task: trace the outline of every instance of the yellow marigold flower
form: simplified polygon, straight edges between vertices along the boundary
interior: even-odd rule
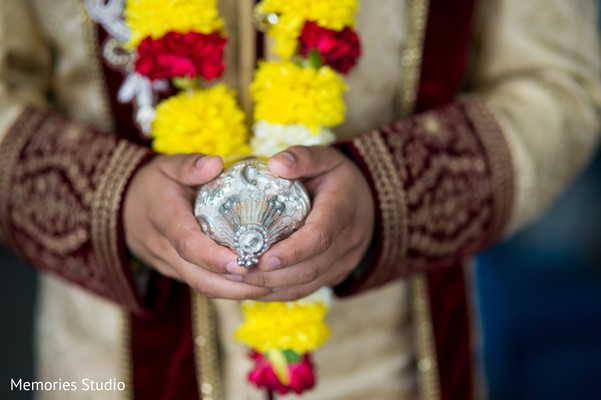
[[[152,147],[155,151],[166,154],[198,152],[226,157],[238,154],[248,154],[250,149],[247,143],[248,137],[244,121],[245,117],[237,105],[234,91],[223,84],[218,84],[209,89],[190,92],[184,91],[161,102],[156,109],[156,116],[152,126]]]
[[[339,31],[346,26],[354,26],[355,18],[359,4],[359,0],[330,0],[326,1],[320,0],[263,0],[258,6],[257,11],[261,13],[275,13],[285,18],[315,21],[322,27]]]
[[[327,311],[327,306],[320,302],[308,304],[301,304],[297,302],[260,302],[246,301],[241,304],[245,322],[236,330],[236,338],[251,348],[263,353],[273,349],[285,350],[290,349],[299,354],[303,354],[314,350],[326,341],[330,333],[328,326],[322,321]]]
[[[341,76],[327,66],[323,66],[318,69],[301,67],[291,62],[267,62],[261,64],[251,85],[251,93],[255,103],[254,120],[262,120],[275,124],[303,124],[314,132],[323,127],[332,127],[343,122],[345,115],[345,106],[342,94],[346,91],[346,86]]]
[[[218,17],[217,0],[127,0],[124,12],[126,23],[133,32],[127,46],[134,49],[144,38],[149,37],[156,39],[162,38],[167,32],[172,31],[184,34],[193,31],[206,34],[223,29],[224,21]]]
[[[288,60],[295,52],[298,38],[303,25],[307,21],[315,21],[322,27],[338,31],[342,30],[347,26],[354,27],[356,14],[358,10],[358,0],[263,0],[257,7],[257,13],[275,13],[279,15],[279,22],[269,30],[268,34],[275,39],[274,52],[284,60]]]

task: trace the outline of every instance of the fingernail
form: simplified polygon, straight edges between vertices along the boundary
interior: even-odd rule
[[[281,261],[280,259],[276,257],[271,257],[267,262],[265,267],[267,271],[273,271],[279,269],[281,266]]]
[[[240,282],[243,280],[243,276],[242,275],[238,275],[235,274],[231,275],[225,275],[225,278],[230,281],[239,282]]]
[[[286,167],[289,168],[293,167],[296,161],[295,157],[292,153],[288,152],[282,152],[275,156],[276,160],[281,163]]]
[[[195,166],[196,164],[196,168],[202,169],[210,160],[213,157],[209,156],[203,156],[197,160]]]
[[[240,272],[239,267],[236,261],[230,261],[226,266],[226,270],[231,274],[235,275],[239,275]]]

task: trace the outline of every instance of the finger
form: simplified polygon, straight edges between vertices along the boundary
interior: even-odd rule
[[[312,282],[302,285],[274,289],[269,293],[256,299],[259,301],[294,301],[307,296],[324,286],[333,286],[343,281],[349,273],[344,272],[344,268],[343,265],[349,262],[350,256],[334,264],[324,275]]]
[[[324,253],[289,267],[267,272],[256,269],[252,270],[245,275],[227,275],[226,278],[233,281],[238,281],[261,287],[280,288],[303,285],[319,279],[343,254],[340,247],[336,247],[329,250]]]
[[[158,161],[161,172],[170,178],[184,185],[191,186],[197,186],[205,183],[215,178],[220,173],[223,168],[223,161],[220,157],[214,156],[207,156],[200,154],[192,154],[188,155],[180,154],[170,156],[162,157]]]
[[[302,177],[316,177],[338,167],[344,161],[344,157],[337,149],[321,146],[314,146],[310,147],[302,146],[293,146],[282,152],[275,155],[268,160],[268,166],[271,171],[281,177],[289,179],[296,179]]]
[[[237,255],[229,249],[216,243],[210,239],[202,232],[198,223],[192,214],[191,206],[184,198],[174,198],[169,208],[161,213],[153,213],[150,217],[155,229],[164,236],[182,259],[216,273],[223,274],[235,274],[242,275],[246,273],[246,269],[237,265]]]
[[[216,274],[190,263],[182,259],[177,259],[177,255],[173,255],[172,261],[167,265],[158,265],[162,269],[175,269],[182,280],[195,290],[204,295],[211,298],[223,298],[237,300],[255,299],[269,294],[271,290],[237,282],[232,282],[225,279],[223,275]],[[159,260],[159,264],[164,263]]]
[[[169,263],[166,257],[169,253],[169,250],[172,246],[163,236],[153,229],[150,229],[150,231],[143,241],[137,240],[128,245],[128,247],[132,253],[137,255],[145,264],[161,273],[161,274],[173,279],[182,280],[177,271],[171,267],[167,268],[159,268]]]

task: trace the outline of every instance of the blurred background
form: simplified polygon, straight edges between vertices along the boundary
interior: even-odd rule
[[[598,154],[592,165],[564,194],[544,219],[512,239],[481,255],[477,260],[476,279],[483,331],[483,354],[490,400],[524,399],[531,400],[557,400],[564,399],[601,400],[601,208],[601,156]]]
[[[601,206],[601,157],[599,153],[589,167],[568,189],[544,218],[510,240],[481,255],[477,260],[476,286],[483,334],[481,349],[490,400],[601,400]],[[0,399],[32,399],[31,392],[8,392],[11,378],[21,378],[25,381],[33,381],[33,311],[35,300],[36,273],[29,267],[24,265],[8,250],[0,245],[0,267],[4,278],[0,286],[0,314],[3,318],[0,331]]]

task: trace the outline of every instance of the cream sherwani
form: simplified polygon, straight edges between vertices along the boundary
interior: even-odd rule
[[[499,123],[510,148],[515,172],[514,206],[506,233],[510,234],[542,213],[590,156],[596,146],[601,102],[601,67],[596,28],[591,21],[597,15],[592,1],[538,0],[494,0],[480,7],[477,27],[478,49],[474,50],[468,90],[484,100]],[[81,1],[5,0],[0,5],[0,144],[26,103],[53,107],[71,119],[82,121],[107,132],[113,129],[100,70],[92,54],[93,28]],[[335,300],[327,319],[332,329],[331,340],[314,354],[320,380],[317,388],[302,399],[418,399],[418,382],[409,296],[407,281],[397,279],[382,287],[348,298]],[[54,277],[42,276],[37,311],[37,373],[42,381],[94,379],[127,381],[125,347],[127,327],[124,313],[117,305]],[[357,28],[363,40],[363,59],[347,80],[351,89],[347,95],[348,120],[336,131],[340,138],[349,138],[400,118],[398,98],[406,73],[401,56],[410,38],[408,9],[414,2],[389,0],[362,1]],[[264,395],[245,383],[250,366],[243,347],[233,341],[233,332],[240,319],[238,302],[216,299],[225,398],[234,400],[262,399]],[[243,98],[246,90],[238,72],[244,62],[240,2],[223,0],[222,7],[230,35],[226,81],[237,87]],[[106,398],[106,393],[41,392],[39,398],[83,399]],[[50,90],[53,94],[51,103],[45,96]]]

